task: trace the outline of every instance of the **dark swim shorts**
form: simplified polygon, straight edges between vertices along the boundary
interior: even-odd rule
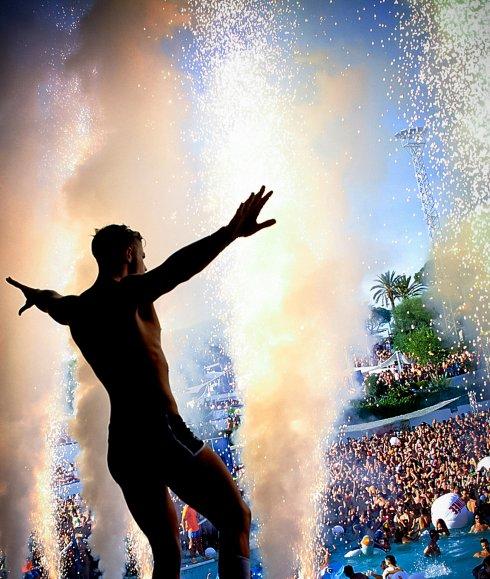
[[[186,424],[180,415],[174,415],[167,418],[170,429],[171,436],[174,438],[176,443],[181,445],[194,456],[195,456],[201,451],[204,446],[204,442],[194,435],[194,434]]]
[[[124,484],[136,478],[140,479],[150,472],[165,482],[171,477],[175,469],[185,469],[204,447],[204,442],[195,436],[179,415],[164,415],[160,420],[148,420],[144,424],[111,420],[109,427],[108,467],[113,478],[120,484]]]

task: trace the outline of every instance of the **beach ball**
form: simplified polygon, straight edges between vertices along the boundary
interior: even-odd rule
[[[338,525],[337,525],[332,528],[332,531],[335,536],[341,535],[344,533],[344,529],[342,526]]]
[[[393,446],[401,446],[401,442],[399,438],[395,436],[394,436],[390,438],[390,445]]]
[[[216,551],[214,548],[210,547],[209,547],[205,549],[205,556],[209,558],[214,558],[216,555]]]
[[[433,503],[431,510],[432,523],[435,527],[437,519],[443,519],[449,529],[459,529],[468,525],[472,519],[472,515],[459,495],[455,493],[448,493],[437,498]]]

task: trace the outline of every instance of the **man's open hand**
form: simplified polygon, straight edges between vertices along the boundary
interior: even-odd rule
[[[21,283],[17,281],[10,277],[5,279],[8,283],[21,290],[24,295],[26,302],[20,309],[18,313],[20,317],[20,315],[26,310],[35,305],[35,301],[40,292],[40,290],[32,288]]]
[[[246,237],[254,234],[262,229],[272,226],[276,223],[276,219],[270,219],[262,223],[257,223],[257,219],[264,205],[274,192],[270,191],[264,195],[265,190],[265,186],[262,186],[258,193],[251,193],[250,197],[243,203],[239,207],[235,215],[227,226],[234,238],[241,237]]]

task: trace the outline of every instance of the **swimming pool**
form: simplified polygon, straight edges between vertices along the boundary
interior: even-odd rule
[[[422,554],[428,539],[424,536],[420,541],[405,545],[394,545],[391,552],[396,558],[399,565],[409,573],[424,573],[427,579],[447,578],[452,579],[472,579],[471,570],[483,560],[473,558],[473,554],[480,549],[480,539],[484,536],[490,539],[490,533],[470,534],[466,531],[452,531],[450,538],[443,538],[438,542],[442,553],[440,557],[429,559]],[[332,563],[332,573],[326,574],[324,578],[336,578],[345,577],[342,572],[344,565],[351,564],[357,572],[365,572],[370,569],[380,573],[380,566],[383,556],[378,554],[369,557],[361,556],[346,558],[342,554],[350,549],[345,548],[341,554],[335,554]],[[182,577],[186,579],[205,579],[209,577],[216,578],[216,562],[208,560],[208,562],[182,570]],[[257,578],[266,576],[258,573],[257,552],[252,554],[252,576]]]
[[[424,573],[427,579],[445,578],[460,579],[472,578],[471,570],[483,560],[472,557],[474,553],[480,550],[480,539],[484,536],[490,538],[488,533],[470,534],[465,530],[461,531],[453,530],[450,537],[440,539],[439,544],[442,554],[436,558],[428,558],[423,555],[423,551],[428,542],[427,537],[422,537],[420,541],[405,545],[393,545],[391,552],[396,558],[399,565],[409,573]],[[377,554],[369,557],[361,555],[349,558],[339,555],[334,556],[332,563],[332,573],[324,577],[343,577],[342,571],[344,565],[348,564],[352,565],[356,572],[365,572],[370,569],[380,573],[380,564],[383,559],[382,555]]]

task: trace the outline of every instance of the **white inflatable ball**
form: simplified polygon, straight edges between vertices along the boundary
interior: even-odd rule
[[[214,558],[216,555],[217,554],[215,549],[211,547],[209,547],[205,549],[205,556],[209,558]]]
[[[459,495],[455,493],[448,493],[438,498],[433,502],[431,510],[431,516],[433,525],[436,526],[437,519],[443,519],[449,529],[459,529],[468,525],[472,519],[472,515]]]
[[[394,436],[390,438],[390,445],[393,446],[401,446],[401,442],[399,438],[395,436]]]
[[[477,472],[478,472],[483,469],[489,470],[490,472],[490,456],[487,456],[480,460],[478,464],[477,465]]]
[[[337,525],[332,528],[332,530],[333,534],[337,536],[341,535],[344,533],[344,529],[342,526],[338,525]]]

